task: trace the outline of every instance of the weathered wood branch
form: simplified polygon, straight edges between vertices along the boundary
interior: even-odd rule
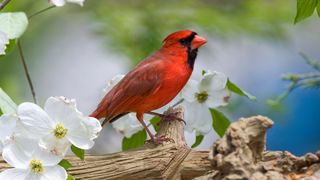
[[[265,142],[266,130],[271,127],[273,122],[268,118],[260,116],[256,116],[248,118],[242,118],[236,122],[231,124],[223,138],[214,143],[213,148],[209,151],[196,151],[187,146],[184,136],[184,123],[177,121],[161,121],[158,136],[164,135],[172,140],[165,142],[161,145],[156,146],[147,142],[143,147],[134,150],[99,156],[87,155],[84,161],[72,156],[66,158],[72,163],[73,167],[68,170],[71,175],[80,180],[123,179],[195,179],[199,180],[206,179],[222,179],[235,180],[241,179],[274,180],[301,179],[309,180],[320,179],[320,153],[314,154],[309,153],[302,157],[296,157],[288,152],[269,152],[265,150]],[[173,114],[180,118],[183,118],[183,109],[179,107],[175,109],[171,109],[166,113]],[[2,160],[0,160],[0,172],[10,167]]]

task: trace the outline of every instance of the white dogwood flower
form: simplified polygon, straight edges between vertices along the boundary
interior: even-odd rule
[[[191,132],[195,130],[199,134],[206,134],[211,130],[212,126],[212,120],[209,108],[213,108],[227,105],[231,93],[226,86],[228,78],[222,73],[214,71],[214,72],[208,71],[204,73],[200,82],[194,80],[190,80],[182,91],[181,96],[185,99],[184,103],[186,111],[185,112],[185,119],[187,123],[186,128],[187,131]]]
[[[20,148],[21,145],[25,143],[26,142],[21,141],[17,141],[20,139],[16,137],[29,137],[24,140],[29,140],[30,135],[25,129],[22,125],[17,115],[15,114],[3,114],[0,118],[0,130],[1,128],[0,135],[0,151],[2,152],[6,147],[10,146],[10,148],[15,148],[17,152],[19,151],[23,154],[25,150],[26,152],[26,148]]]
[[[59,7],[63,6],[67,3],[72,3],[77,4],[81,6],[83,6],[83,4],[85,0],[50,0],[50,2],[54,5]]]
[[[5,142],[9,139],[10,139],[14,132],[16,127],[17,117],[16,115],[10,114],[5,114],[0,117],[0,130],[1,128],[0,135],[0,149],[1,153],[3,148],[4,148]]]
[[[112,123],[113,128],[117,129],[115,130],[122,134],[126,137],[129,138],[134,134],[139,131],[143,129],[142,125],[141,124],[137,119],[135,115],[135,113],[131,113],[127,115],[126,115],[118,120]]]
[[[22,124],[28,132],[33,138],[40,138],[40,146],[46,149],[57,156],[63,157],[70,146],[72,144],[81,149],[90,149],[94,144],[94,140],[102,128],[99,121],[96,119],[91,117],[87,117],[77,110],[75,101],[62,97],[51,97],[45,102],[44,110],[37,105],[32,103],[23,103],[18,106],[17,113]]]
[[[32,180],[55,179],[64,180],[68,177],[65,169],[58,165],[62,158],[60,158],[43,149],[38,145],[38,141],[35,139],[28,139],[24,136],[18,135],[13,139],[11,139],[9,143],[5,147],[2,154],[3,158],[8,164],[15,168],[8,169],[0,173],[0,179],[5,179],[24,180],[28,179]],[[24,148],[24,151],[19,150]],[[16,145],[18,142],[19,146]]]
[[[5,33],[1,31],[0,32],[0,55],[4,55],[5,53],[6,47],[8,43],[9,45],[9,39],[6,33]]]

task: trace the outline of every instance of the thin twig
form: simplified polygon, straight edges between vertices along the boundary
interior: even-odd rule
[[[184,101],[184,98],[181,99],[172,106],[170,107],[173,108],[180,104]]]
[[[44,12],[53,8],[57,6],[51,5],[53,6],[50,6],[39,11],[33,14],[28,17],[29,20],[33,17]]]
[[[3,0],[1,4],[0,5],[0,12],[8,3],[12,0]]]
[[[30,87],[33,98],[34,103],[38,104],[37,103],[36,94],[32,83],[31,78],[29,74],[28,67],[27,67],[23,51],[21,45],[20,40],[18,40],[18,44],[17,42],[18,47],[21,60],[24,68],[25,74],[27,78],[29,86]]]

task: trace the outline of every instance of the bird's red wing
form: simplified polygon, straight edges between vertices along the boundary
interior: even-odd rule
[[[160,65],[157,61],[153,61],[153,62],[145,64],[138,66],[134,70],[130,72],[103,98],[101,105],[100,103],[97,110],[104,111],[106,112],[106,118],[111,119],[115,116],[130,111],[133,107],[139,103],[145,98],[155,93],[161,85],[161,81],[163,74],[161,70],[161,62]]]

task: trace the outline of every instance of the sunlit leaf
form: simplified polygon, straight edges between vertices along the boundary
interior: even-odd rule
[[[8,12],[4,13],[0,13],[0,30],[8,35],[9,39],[16,39],[20,37],[25,31],[28,25],[28,19],[25,13],[23,12]]]
[[[243,90],[233,83],[228,79],[227,84],[228,85],[226,85],[228,89],[234,93],[235,93],[241,96],[245,96],[249,98],[251,100],[256,100],[256,97],[247,92]]]
[[[67,160],[66,159],[62,159],[59,163],[59,165],[65,169],[66,170],[67,170],[71,167],[72,167],[71,163]]]
[[[197,135],[196,137],[196,141],[194,143],[191,147],[194,148],[201,144],[202,141],[204,137],[203,135]]]
[[[134,134],[129,138],[124,137],[122,141],[122,150],[127,150],[135,148],[142,146],[145,142],[147,138],[147,135],[145,130],[144,129],[140,131],[138,131],[138,132]]]
[[[75,180],[74,176],[70,175],[68,175],[67,180]]]
[[[157,116],[153,117],[150,121],[150,122],[154,128],[157,133],[159,131],[159,127],[158,123],[160,122],[161,118]]]
[[[311,16],[313,13],[318,4],[318,0],[297,0],[297,11],[294,22],[295,24],[301,21],[306,18]]]
[[[317,9],[317,13],[320,18],[320,2],[318,2]]]
[[[8,114],[16,112],[17,106],[9,96],[0,88],[0,108],[2,112],[2,113],[7,114]]]
[[[85,151],[84,150],[77,147],[73,145],[71,147],[71,151],[78,157],[82,160],[84,160]]]
[[[217,133],[221,138],[225,133],[230,124],[230,120],[221,112],[213,108],[210,108],[210,112],[212,117],[212,124],[213,128]]]

